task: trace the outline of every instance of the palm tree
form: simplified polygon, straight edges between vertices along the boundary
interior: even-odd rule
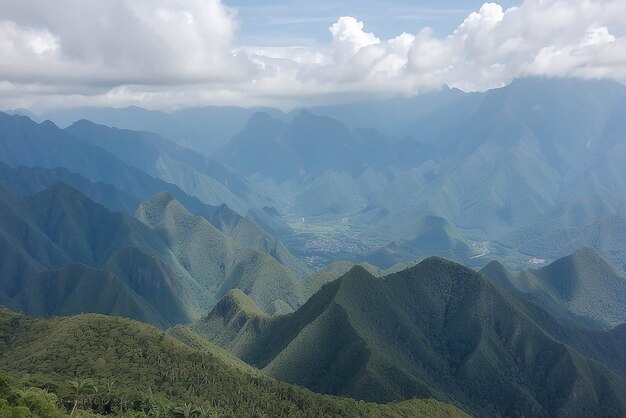
[[[97,389],[93,383],[90,379],[81,379],[79,380],[69,381],[68,384],[70,386],[72,395],[74,399],[73,407],[70,415],[73,415],[81,398],[90,393],[96,393]]]
[[[116,386],[116,379],[112,378],[107,378],[104,382],[104,386],[107,394],[108,393],[109,394],[113,392]]]
[[[194,406],[194,405],[190,403],[186,403],[181,407],[176,408],[176,413],[183,416],[185,418],[190,418],[195,416],[199,413],[199,409]]]
[[[196,408],[199,418],[217,418],[219,417],[219,413],[211,408],[207,407],[199,406],[201,407]]]

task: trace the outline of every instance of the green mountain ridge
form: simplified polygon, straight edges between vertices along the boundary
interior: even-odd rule
[[[526,270],[518,273],[508,271],[499,262],[492,262],[479,271],[494,281],[498,285],[535,303],[558,317],[563,317],[592,327],[609,328],[626,323],[626,275],[618,270],[591,248],[584,248],[571,255],[555,261],[547,266],[537,269]]]
[[[272,257],[260,252],[241,247],[236,242],[222,234],[204,218],[192,215],[169,193],[161,193],[149,201],[143,202],[137,210],[137,217],[146,225],[155,230],[168,246],[179,261],[214,297],[216,302],[229,290],[236,287],[245,289],[263,309],[271,313],[279,312],[283,309],[291,310],[299,306],[304,302],[300,283],[291,272]]]
[[[240,363],[229,354],[196,336],[188,330],[174,329],[169,335],[152,327],[127,319],[92,314],[44,320],[31,319],[0,308],[0,371],[16,376],[14,380],[26,385],[44,388],[69,404],[69,410],[74,399],[69,391],[68,380],[88,379],[102,389],[89,397],[90,401],[81,403],[87,415],[144,416],[177,416],[183,413],[185,404],[200,406],[212,414],[247,417],[263,415],[273,416],[408,417],[466,417],[464,413],[452,406],[433,400],[414,400],[386,405],[357,402],[353,400],[318,395],[294,386],[275,381]],[[19,402],[22,392],[12,391],[5,378],[0,374],[0,413],[6,413],[2,399],[6,396],[12,402]],[[27,403],[32,408],[49,404],[56,409],[53,399],[47,398],[46,403]],[[64,415],[61,409],[58,416]]]
[[[531,318],[524,305],[472,270],[438,258],[429,258],[413,268],[378,279],[361,267],[355,267],[341,278],[326,285],[298,310],[292,314],[271,318],[250,315],[250,310],[238,309],[232,298],[228,309],[221,303],[206,317],[190,327],[201,335],[226,348],[248,363],[260,368],[271,376],[307,387],[315,391],[378,401],[418,397],[433,397],[460,405],[478,416],[510,416],[521,415],[543,417],[600,415],[605,416],[622,416],[626,411],[626,387],[623,379],[600,363],[590,359],[555,339]]]
[[[113,211],[119,211],[133,216],[142,199],[122,191],[111,185],[101,182],[94,183],[79,175],[62,168],[46,169],[40,167],[28,168],[22,166],[14,169],[0,162],[0,181],[4,181],[6,187],[16,194],[23,196],[27,196],[38,193],[60,181],[78,190],[97,203]],[[288,268],[299,277],[306,277],[311,271],[305,263],[296,257],[275,237],[265,231],[248,217],[243,217],[224,205],[216,207],[204,204],[192,199],[183,199],[187,208],[197,215],[203,216],[223,233],[234,239],[241,245],[269,254]]]
[[[2,208],[15,207],[11,212],[5,212],[0,222],[0,235],[7,251],[15,256],[3,258],[2,268],[12,280],[3,282],[0,291],[11,307],[32,314],[58,313],[75,314],[87,311],[110,313],[111,309],[117,314],[142,319],[160,326],[169,326],[179,322],[187,322],[200,312],[193,300],[198,293],[180,285],[193,286],[194,280],[175,260],[166,246],[155,233],[135,219],[122,214],[109,211],[68,186],[59,183],[29,198],[19,198],[6,192],[1,200]],[[55,288],[53,282],[71,292],[81,289],[81,294],[60,294],[55,309],[46,308]],[[116,297],[124,297],[129,301],[118,306],[115,302]],[[111,285],[108,293],[98,278],[105,280]],[[167,300],[167,306],[162,312],[155,308]],[[103,301],[93,301],[89,295],[97,295]],[[71,275],[61,267],[71,265]],[[35,307],[37,301],[43,305]]]
[[[292,311],[304,302],[303,283],[274,258],[267,254],[243,247],[214,228],[205,218],[192,215],[167,192],[141,205],[144,223],[121,213],[109,211],[63,183],[58,183],[30,197],[19,197],[0,187],[0,246],[3,250],[0,266],[4,279],[0,286],[0,300],[9,307],[36,316],[67,315],[89,312],[112,314],[138,319],[164,328],[181,323],[187,323],[205,313],[230,289],[239,287],[270,313]],[[148,213],[152,220],[164,220],[164,225],[147,222]]]

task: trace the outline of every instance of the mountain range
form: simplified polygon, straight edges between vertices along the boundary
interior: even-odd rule
[[[557,260],[545,267],[517,272],[508,271],[500,262],[493,261],[479,271],[487,276],[500,286],[529,300],[555,315],[594,328],[610,328],[626,323],[626,275],[601,257],[594,249],[584,248],[568,256]]]
[[[439,258],[429,258],[414,267],[379,279],[361,267],[355,267],[339,279],[327,284],[296,312],[288,315],[270,318],[260,312],[242,292],[232,291],[207,316],[191,326],[192,330],[229,350],[248,363],[279,379],[307,387],[314,391],[380,402],[415,397],[432,397],[454,403],[477,416],[534,416],[539,417],[624,415],[626,407],[624,378],[555,338],[541,323],[533,319],[538,308],[529,308],[473,270]]]
[[[0,113],[0,306],[0,351],[0,415],[61,416],[76,405],[87,414],[180,416],[333,416],[626,417],[626,259],[626,169],[626,87],[613,81],[528,78],[479,94],[445,88],[418,96],[282,111],[270,108],[203,107],[164,112],[136,108],[57,110],[45,115]],[[98,385],[98,393],[72,398],[70,387],[81,382]]]
[[[26,412],[41,416],[66,416],[56,409],[67,402],[74,403],[67,380],[71,378],[87,387],[94,386],[100,390],[95,393],[84,390],[91,395],[86,406],[89,415],[147,415],[174,416],[203,413],[211,415],[252,416],[262,414],[273,416],[337,416],[406,417],[421,416],[437,418],[468,416],[457,408],[434,400],[418,400],[382,405],[314,394],[309,391],[268,378],[186,329],[176,328],[167,333],[141,323],[125,319],[92,314],[46,320],[31,319],[0,308],[0,368],[12,376],[23,376],[11,388],[5,376],[0,375],[0,412],[5,413],[5,407],[15,402],[22,406],[19,416],[30,416]],[[25,394],[23,387],[32,386]]]
[[[303,303],[304,285],[290,270],[268,254],[244,247],[220,232],[205,218],[191,214],[166,191],[139,205],[138,219],[118,212],[113,212],[94,202],[78,191],[62,183],[57,183],[30,197],[19,197],[7,190],[2,190],[1,198],[3,216],[0,222],[3,251],[1,267],[5,278],[0,285],[0,301],[9,307],[36,316],[64,315],[85,312],[109,313],[138,319],[163,327],[187,322],[213,306],[220,297],[233,287],[240,287],[250,294],[268,311],[291,310]],[[90,295],[98,295],[96,302]]]

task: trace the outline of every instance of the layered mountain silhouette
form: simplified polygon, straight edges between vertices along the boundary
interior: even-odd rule
[[[15,194],[26,195],[39,192],[57,182],[65,182],[107,208],[133,215],[140,202],[164,191],[170,192],[190,210],[197,215],[203,216],[224,233],[230,236],[242,245],[270,254],[300,277],[306,276],[310,271],[304,262],[295,257],[279,240],[259,227],[251,218],[239,215],[225,205],[215,206],[207,205],[196,198],[188,195],[176,186],[153,177],[135,167],[126,164],[116,157],[101,148],[82,141],[49,123],[37,124],[24,117],[0,114],[0,123],[4,123],[4,129],[0,129],[0,141],[4,148],[0,157],[5,163],[0,162],[0,177]],[[86,123],[87,127],[106,137],[118,131]],[[138,140],[149,134],[119,131],[131,140]],[[271,217],[254,216],[261,221]],[[143,154],[136,150],[127,154]],[[279,221],[275,221],[277,230],[281,225]],[[119,144],[121,154],[123,146]]]
[[[307,387],[315,391],[371,400],[384,401],[414,397],[433,397],[450,401],[478,416],[534,416],[538,417],[577,416],[622,416],[626,411],[626,388],[623,378],[600,363],[585,356],[556,338],[534,316],[550,318],[546,312],[531,308],[492,284],[488,279],[472,270],[439,258],[429,258],[412,268],[379,279],[361,267],[355,267],[342,277],[326,285],[294,314],[270,318],[259,313],[250,300],[239,291],[230,292],[207,317],[192,325],[192,329],[229,350],[248,363],[260,368],[271,376]]]
[[[128,129],[136,131],[148,131],[175,142],[183,147],[190,148],[207,156],[213,153],[242,129],[252,114],[259,112],[265,112],[277,118],[283,118],[284,114],[279,110],[271,108],[243,108],[231,106],[213,106],[186,108],[167,113],[160,111],[149,110],[135,106],[124,108],[109,108],[87,107],[55,110],[38,115],[22,112],[23,115],[28,116],[35,120],[42,121],[48,119],[53,121],[60,126],[66,127],[80,120],[89,120],[95,123],[122,129]]]
[[[183,148],[152,133],[111,128],[85,120],[81,120],[72,124],[64,130],[77,138],[102,148],[126,163],[162,180],[180,187],[185,193],[199,198],[202,202],[216,206],[223,204],[244,215],[249,208],[271,203],[259,194],[260,187],[254,187],[242,176],[230,170],[221,164],[189,149]]]
[[[386,156],[391,159],[395,154],[395,149],[390,149],[383,136],[375,131],[365,131],[353,130],[334,119],[315,115],[304,109],[288,123],[272,118],[268,113],[258,113],[252,116],[246,127],[230,141],[225,146],[217,155],[234,168],[247,175],[255,175],[271,179],[276,182],[293,181],[298,182],[311,180],[331,169],[356,175],[361,174],[369,164],[381,161]]]
[[[418,104],[413,111],[407,98],[405,112],[398,112],[397,126],[390,130],[373,117],[368,125],[365,115],[385,107],[380,103],[361,104],[362,113],[355,112],[353,119],[341,117],[342,112],[350,114],[359,105],[338,107],[337,118],[333,119],[332,108],[294,112],[287,121],[260,114],[252,116],[248,125],[216,155],[236,169],[273,191],[278,207],[294,219],[305,217],[324,224],[343,221],[353,235],[377,249],[393,241],[399,243],[415,237],[421,217],[427,214],[444,218],[475,242],[491,242],[493,252],[516,261],[519,267],[528,256],[551,259],[564,256],[583,246],[589,246],[606,254],[621,267],[624,262],[624,249],[601,241],[598,234],[623,218],[623,199],[626,189],[626,174],[620,162],[626,157],[622,137],[626,131],[626,87],[616,82],[569,79],[528,78],[515,81],[505,87],[482,93],[465,94],[451,90],[432,95],[433,105],[430,110]],[[577,206],[589,209],[587,221],[571,218]],[[385,135],[373,129],[359,129],[359,126],[393,132],[396,136]],[[560,245],[549,245],[556,238]]]
[[[315,394],[298,387],[270,379],[187,329],[177,327],[167,333],[136,321],[108,316],[89,314],[65,318],[33,319],[0,308],[0,366],[3,398],[7,396],[6,372],[17,377],[37,374],[37,384],[46,386],[45,394],[50,397],[55,392],[62,396],[67,379],[91,379],[86,382],[110,382],[103,391],[106,399],[97,401],[112,410],[108,415],[118,415],[118,403],[129,397],[138,401],[128,402],[124,407],[125,413],[179,415],[181,404],[208,405],[210,414],[227,414],[237,416],[249,416],[262,413],[271,416],[330,416],[405,417],[424,416],[440,418],[469,416],[456,407],[431,399],[418,399],[387,405],[380,405]],[[158,407],[165,399],[172,404],[171,410],[164,411]],[[94,406],[94,411],[81,413],[92,415],[100,410]],[[36,409],[39,404],[31,401],[28,406]],[[138,388],[151,388],[141,393]],[[49,415],[51,411],[46,411],[39,416]]]
[[[3,252],[2,269],[4,278],[0,291],[7,306],[34,315],[74,314],[84,312],[112,313],[143,320],[159,326],[165,326],[188,321],[200,312],[201,300],[195,297],[201,293],[198,285],[194,290],[194,280],[179,264],[157,234],[135,219],[122,214],[109,211],[68,186],[58,183],[34,196],[20,199],[4,190],[1,201],[3,214],[1,224]]]
[[[264,253],[239,246],[235,241],[225,236],[203,217],[194,216],[170,194],[165,192],[141,204],[137,211],[137,218],[156,232],[167,245],[178,260],[209,293],[218,299],[235,287],[245,289],[246,293],[251,294],[266,311],[273,313],[287,311],[299,306],[304,302],[301,289],[301,282],[294,277],[293,273],[272,257]]]
[[[188,322],[213,306],[220,297],[233,287],[240,287],[271,313],[289,311],[303,304],[303,284],[290,270],[268,254],[243,247],[217,230],[205,218],[193,215],[168,193],[163,193],[140,205],[140,221],[133,217],[106,209],[76,190],[62,183],[57,183],[33,196],[19,197],[3,188],[1,195],[0,241],[3,249],[0,267],[4,278],[0,287],[0,302],[12,308],[33,315],[41,316],[95,312],[119,315],[139,319],[162,327]]]
[[[479,250],[475,249],[463,233],[446,220],[440,217],[427,215],[422,217],[419,221],[413,224],[416,234],[413,238],[400,242],[394,241],[366,255],[365,259],[372,264],[383,268],[387,268],[407,260],[420,260],[429,256],[436,255],[462,262],[467,261],[474,255],[480,255]]]

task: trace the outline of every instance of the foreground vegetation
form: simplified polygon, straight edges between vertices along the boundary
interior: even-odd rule
[[[0,417],[57,416],[69,415],[75,407],[74,416],[105,415],[143,417],[178,416],[184,417],[223,416],[252,417],[272,416],[384,416],[393,417],[410,416],[433,417],[466,416],[456,408],[433,400],[415,400],[384,405],[319,395],[303,389],[268,378],[184,329],[175,330],[169,335],[155,328],[130,320],[93,314],[45,320],[32,319],[0,308],[0,369],[4,374],[0,381]]]

